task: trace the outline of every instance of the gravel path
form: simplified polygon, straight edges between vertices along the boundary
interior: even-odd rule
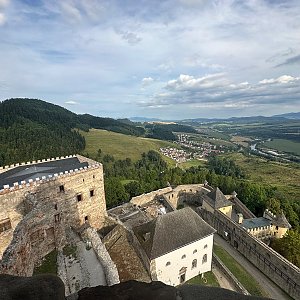
[[[217,234],[215,234],[214,237],[214,241],[219,245],[224,248],[227,252],[233,256],[235,260],[239,263],[258,281],[265,291],[272,299],[281,300],[287,300],[292,299],[274,283],[265,275],[250,262],[235,249],[227,242]]]
[[[225,275],[217,266],[213,265],[212,266],[212,271],[213,273],[216,277],[221,288],[223,288],[234,291],[237,291],[234,286],[230,283]]]

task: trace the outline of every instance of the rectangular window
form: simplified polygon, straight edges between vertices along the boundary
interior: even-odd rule
[[[78,194],[77,196],[77,200],[78,202],[82,201],[82,194]]]
[[[90,197],[93,197],[95,195],[94,190],[90,190]]]
[[[64,185],[60,185],[59,187],[59,191],[62,192],[64,192]]]
[[[55,223],[60,222],[60,214],[57,214],[53,217],[55,217]]]
[[[0,233],[1,233],[8,230],[12,228],[11,225],[11,221],[9,219],[5,219],[1,221],[0,222]]]

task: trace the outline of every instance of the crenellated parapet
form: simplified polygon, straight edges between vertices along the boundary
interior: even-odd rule
[[[5,172],[12,169],[16,167],[30,165],[47,162],[60,160],[64,159],[68,159],[74,157],[76,157],[75,153],[74,155],[64,156],[53,158],[49,158],[40,160],[24,162],[8,165],[4,166],[0,166],[0,173]]]
[[[80,169],[71,169],[67,171],[53,174],[53,175],[44,176],[35,178],[36,179],[30,179],[27,181],[16,182],[12,185],[14,186],[4,185],[2,189],[0,189],[0,195],[6,194],[12,192],[22,189],[35,186],[52,181],[59,180],[66,177],[75,176],[81,173],[83,173],[92,169],[96,169],[101,167],[101,164],[97,163],[95,163],[95,164],[79,168]],[[63,157],[66,158],[74,157],[75,156],[70,156],[68,157]],[[46,160],[44,161],[48,161],[50,160]]]

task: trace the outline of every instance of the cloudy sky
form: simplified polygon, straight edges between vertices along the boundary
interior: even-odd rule
[[[65,107],[77,113],[89,113],[100,116],[121,117],[143,116],[169,119],[266,115],[300,111],[300,0],[113,0],[0,0],[0,100],[15,97],[39,98]]]

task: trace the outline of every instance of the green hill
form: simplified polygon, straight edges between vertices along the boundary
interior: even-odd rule
[[[141,137],[130,136],[118,133],[108,131],[104,130],[94,129],[90,129],[89,132],[79,132],[85,137],[86,143],[86,147],[84,151],[85,155],[87,153],[92,156],[96,155],[99,148],[105,154],[113,155],[117,159],[122,159],[131,158],[134,162],[141,158],[141,154],[150,150],[159,150],[160,147],[167,147],[169,146],[174,147],[175,145],[170,142],[147,138]],[[166,160],[172,164],[174,164],[173,161],[166,158]]]
[[[29,99],[18,98],[6,100],[0,103],[0,166],[17,162],[66,155],[83,151],[85,147],[85,139],[75,128],[86,130],[90,128],[99,128],[136,136],[143,135],[145,129],[131,124],[126,124],[110,118],[104,118],[87,115],[78,115],[62,107],[37,99]]]

